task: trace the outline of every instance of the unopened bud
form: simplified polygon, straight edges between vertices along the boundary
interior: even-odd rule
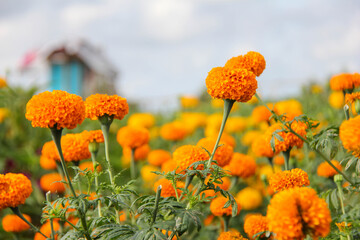
[[[334,179],[335,183],[340,183],[340,185],[343,181],[343,176],[339,174],[338,174],[334,176]]]
[[[90,152],[93,153],[97,153],[99,149],[99,143],[95,142],[90,142],[88,147]]]

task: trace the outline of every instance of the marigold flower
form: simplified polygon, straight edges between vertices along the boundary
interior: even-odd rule
[[[58,151],[54,142],[53,141],[49,141],[45,143],[44,144],[41,151],[41,155],[45,157],[50,159],[57,160],[59,161],[60,159],[58,152]]]
[[[279,172],[272,175],[269,179],[269,184],[272,189],[276,192],[291,188],[298,187],[306,186],[310,185],[310,182],[307,173],[301,169],[297,168],[294,169],[280,172]]]
[[[301,103],[299,101],[293,99],[289,100],[281,101],[274,104],[274,112],[279,115],[285,114],[287,120],[291,120],[298,116],[303,114],[302,107]]]
[[[147,157],[150,151],[151,150],[149,145],[147,144],[145,144],[135,149],[134,156],[134,160],[136,161],[145,160]],[[126,147],[124,148],[123,149],[123,154],[125,158],[125,159],[130,160],[131,158],[131,148],[127,147]]]
[[[91,158],[91,154],[88,147],[89,143],[88,137],[88,133],[86,130],[85,132],[74,134],[68,134],[64,135],[61,139],[61,146],[64,158],[64,160],[68,162],[73,161],[78,161]]]
[[[243,189],[236,195],[236,198],[242,209],[247,210],[252,210],[258,208],[262,203],[262,196],[260,192],[256,189],[251,187],[247,187]]]
[[[141,127],[148,128],[148,129],[154,126],[155,122],[155,117],[150,113],[135,113],[131,115],[128,120],[128,126]]]
[[[263,106],[258,106],[253,109],[251,116],[255,123],[259,123],[264,121],[269,122],[272,115],[272,114],[268,109],[267,107]],[[273,105],[272,104],[268,104],[268,106],[271,110],[273,107]]]
[[[171,159],[170,160],[163,163],[161,167],[161,171],[167,173],[176,169],[177,167],[177,162]]]
[[[235,117],[229,117],[227,120],[225,128],[227,133],[238,133],[243,131],[247,126],[247,119],[243,117],[237,116]]]
[[[0,89],[8,86],[7,85],[6,79],[5,79],[1,77],[0,78]]]
[[[318,197],[315,190],[303,187],[298,189],[297,187],[282,191],[276,194],[275,195],[270,202],[267,212],[267,216],[269,231],[275,233],[275,238],[281,240],[300,239],[304,239],[306,235],[310,235],[314,239],[327,236],[330,231],[331,215],[325,200]]]
[[[51,173],[43,175],[40,179],[40,185],[43,191],[47,192],[50,191],[54,193],[54,192],[63,193],[65,192],[65,187],[63,183],[61,181],[63,180],[60,174],[56,173]]]
[[[353,155],[359,158],[360,156],[360,116],[357,116],[357,117],[346,120],[341,123],[339,130],[339,136],[345,149],[352,152]]]
[[[24,221],[21,218],[14,214],[8,214],[10,215],[6,215],[2,220],[2,224],[4,231],[9,232],[19,232],[24,231],[30,229],[30,226]],[[24,217],[30,222],[31,222],[31,218],[29,215],[25,214],[23,214]]]
[[[156,167],[151,165],[146,165],[142,167],[140,171],[141,176],[144,182],[144,183],[152,185],[159,177],[160,176],[154,173],[154,172],[160,170]]]
[[[246,240],[246,238],[242,237],[240,233],[237,231],[229,231],[227,232],[222,232],[217,239],[218,240]]]
[[[273,163],[277,165],[284,165],[285,161],[284,156],[282,155],[278,155],[273,158]]]
[[[235,100],[239,102],[245,102],[249,101],[256,92],[257,86],[257,81],[253,72],[241,68],[237,69],[218,67],[211,69],[206,79],[207,92],[214,98],[224,99]]]
[[[220,140],[220,142],[222,142],[232,147],[233,148],[235,148],[236,144],[236,141],[234,137],[229,134],[228,134],[224,132],[221,137]]]
[[[148,130],[148,129],[141,127],[136,127],[127,126],[120,128],[117,134],[117,140],[120,145],[124,148],[127,147],[133,149],[137,148],[148,143],[149,142],[150,134]]]
[[[231,205],[226,208],[224,208],[225,205],[228,200],[229,199],[222,196],[219,196],[211,201],[210,206],[210,210],[213,215],[217,216],[221,216],[225,215],[230,216],[232,215],[232,207]],[[236,202],[238,209],[237,214],[239,214],[241,208],[240,204]]]
[[[199,104],[199,98],[194,96],[181,96],[180,99],[180,101],[182,108],[186,109],[190,108],[194,108],[198,106]]]
[[[8,117],[10,112],[9,111],[7,108],[0,108],[0,123],[2,123],[5,119],[6,118]]]
[[[249,51],[248,53],[243,56],[241,54],[240,56],[229,59],[225,65],[225,67],[234,69],[243,68],[244,68],[252,72],[257,76],[260,76],[266,66],[266,62],[264,58],[260,53],[252,51]]]
[[[335,91],[351,90],[352,89],[356,87],[360,86],[360,80],[358,76],[358,74],[342,73],[332,77],[330,80],[330,88]]]
[[[275,153],[273,151],[271,147],[270,141],[268,140],[268,136],[263,134],[263,135],[258,136],[252,143],[251,148],[252,152],[258,157],[267,157],[269,158],[273,157]]]
[[[227,191],[230,187],[231,183],[231,181],[228,177],[224,177],[222,178],[221,179],[222,183],[214,183],[216,189],[216,187],[218,187],[222,189]],[[215,196],[215,191],[211,189],[212,190],[206,190],[201,193],[204,193],[205,195],[205,197],[210,197]],[[207,184],[209,180],[209,178],[208,176],[205,180],[205,184]]]
[[[94,94],[85,99],[85,106],[86,118],[91,118],[89,119],[95,120],[105,115],[112,116],[116,119],[122,120],[126,114],[128,114],[129,109],[128,104],[126,99],[116,95],[112,95],[110,96],[106,94]]]
[[[346,94],[345,97],[345,103],[347,104],[351,104],[355,102],[355,101],[360,99],[360,92],[354,92],[356,93]]]
[[[230,171],[231,176],[237,176],[243,178],[247,178],[255,174],[256,170],[256,163],[254,159],[251,156],[239,153],[234,153],[229,164],[230,165],[225,166],[224,169]]]
[[[53,92],[46,91],[32,97],[28,102],[26,106],[26,112],[25,116],[31,123],[33,127],[51,128],[55,127],[58,129],[66,128],[71,129],[75,128],[77,125],[82,123],[85,117],[85,106],[83,101],[81,97],[74,94],[70,94],[64,91],[58,90],[51,91]]]
[[[222,167],[228,164],[230,161],[232,157],[233,153],[233,148],[230,146],[222,142],[221,141],[218,148],[217,148],[214,156],[213,159],[216,160],[218,165]],[[198,141],[197,146],[200,147],[204,148],[211,153],[212,153],[215,146],[216,140],[217,139],[209,138],[203,138]]]
[[[317,173],[318,175],[323,177],[330,178],[339,173],[331,166],[326,162],[324,162],[320,164],[317,169]],[[342,166],[341,165],[338,161],[335,160],[331,160],[331,163],[337,168],[341,171],[342,170]]]
[[[88,171],[94,172],[94,166],[92,162],[90,161],[84,161],[86,162],[82,162],[79,164],[79,168],[83,171],[87,170]],[[101,165],[98,165],[96,169],[98,173],[99,172],[102,170]]]
[[[352,225],[353,224],[349,223],[342,222],[340,223],[335,223],[335,224],[338,228],[340,232],[345,232],[345,230],[350,229],[351,229]]]
[[[251,146],[254,141],[263,134],[260,131],[256,130],[248,130],[250,131],[246,131],[244,135],[243,135],[241,139],[241,143],[246,146]]]
[[[264,232],[268,230],[266,217],[261,215],[262,214],[252,214],[250,215],[245,217],[244,226],[244,230],[247,235],[250,239],[256,239],[254,238],[253,238],[255,234],[262,232]]]
[[[103,130],[94,130],[90,131],[83,131],[82,133],[87,136],[89,142],[103,143],[104,141],[104,137],[102,131]]]
[[[176,197],[175,189],[174,188],[171,181],[167,179],[164,178],[160,179],[154,183],[154,188],[153,188],[156,193],[158,186],[162,186],[161,196],[165,198],[168,197],[172,197],[170,196]],[[182,182],[176,182],[176,185],[178,196],[180,196],[182,192],[179,188],[184,188],[185,186],[186,185]]]
[[[15,207],[19,205],[24,204],[26,199],[29,197],[32,191],[32,187],[31,182],[25,175],[21,174],[12,173],[8,173],[4,175],[0,173],[0,210],[9,207]]]
[[[46,170],[53,170],[57,168],[57,165],[55,160],[51,158],[49,158],[43,155],[42,156],[41,154],[39,163],[42,168]]]
[[[204,113],[188,112],[185,112],[181,113],[181,118],[180,116],[181,121],[187,128],[189,133],[190,133],[194,132],[197,128],[202,127],[206,125],[207,117],[208,116]]]
[[[188,131],[185,125],[182,123],[178,121],[174,121],[163,125],[160,130],[160,134],[162,138],[166,140],[177,141],[184,139],[187,136],[188,132]]]
[[[329,101],[330,106],[336,109],[342,109],[344,105],[344,96],[342,92],[340,91],[336,91],[331,93],[328,98],[328,103]]]
[[[204,161],[209,159],[209,156],[207,152],[203,149],[201,147],[189,145],[185,145],[176,149],[173,153],[173,160],[177,163],[178,171],[181,172],[187,169],[191,165],[196,162],[200,161]],[[200,165],[199,164],[198,169],[202,169],[204,165]]]
[[[148,154],[148,158],[147,159],[150,164],[156,166],[160,166],[165,162],[171,160],[171,153],[165,150],[159,149],[155,149],[157,150],[153,150]]]
[[[47,236],[51,236],[51,228],[50,221],[45,222],[40,228],[40,231]],[[60,225],[58,221],[56,220],[54,220],[53,223],[53,228],[55,232],[59,231],[60,229]],[[46,238],[39,233],[36,233],[34,239],[35,240],[46,240]],[[58,238],[58,234],[56,232],[55,236],[55,240],[59,239]]]

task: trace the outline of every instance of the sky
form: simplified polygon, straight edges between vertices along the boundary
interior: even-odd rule
[[[116,85],[119,94],[133,101],[139,101],[144,108],[160,108],[176,104],[180,95],[196,95],[203,91],[207,74],[213,67],[223,66],[228,59],[252,51],[260,52],[266,59],[267,65],[262,75],[258,78],[259,92],[263,97],[279,98],[293,95],[299,93],[302,85],[312,80],[322,84],[327,82],[332,75],[345,71],[360,72],[360,0],[303,0],[299,1],[277,0],[268,1],[252,0],[77,0],[70,1],[58,0],[0,0],[0,75],[4,75],[6,71],[16,72],[24,54],[55,42],[82,38],[101,48],[120,73]],[[44,79],[36,78],[32,80],[17,78],[9,79],[11,84],[24,86],[44,84]]]

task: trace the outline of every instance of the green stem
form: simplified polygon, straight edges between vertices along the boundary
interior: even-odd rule
[[[78,169],[74,169],[74,172],[75,176],[78,175],[78,179],[77,183],[79,192],[81,195],[82,191],[80,177],[78,174],[79,174],[79,173]],[[73,162],[75,166],[79,167],[79,163],[80,163],[79,161],[75,161]]]
[[[185,189],[189,189],[188,188],[190,185],[195,175],[188,175],[185,180]]]
[[[24,217],[21,212],[19,208],[17,207],[10,207],[10,208],[15,215],[16,215],[29,225],[34,231],[39,233],[46,238],[49,238],[43,233],[35,226]]]
[[[299,138],[303,141],[314,151],[322,158],[336,171],[344,177],[351,185],[355,185],[355,183],[349,178],[333,164],[331,162],[322,152],[315,148],[312,148],[309,141],[291,129],[291,127],[287,126],[276,114],[273,110],[272,110],[265,104],[264,103],[256,93],[255,95],[258,99],[260,103],[264,105],[273,115],[276,119],[282,123],[288,130]]]
[[[99,197],[99,194],[97,193],[99,188],[99,184],[98,177],[96,170],[97,166],[96,159],[96,154],[95,152],[91,152],[91,157],[94,169],[95,179],[95,185],[96,189],[97,197]],[[99,217],[102,217],[101,206],[101,202],[102,201],[98,200],[98,213]]]
[[[159,203],[160,201],[160,199],[162,187],[161,185],[159,186],[158,187],[156,193],[155,204],[153,213],[152,218],[152,222],[151,220],[150,226],[151,226],[155,223],[158,210]]]
[[[224,232],[228,232],[229,228],[229,227],[231,216],[224,215],[223,217],[224,223]]]
[[[169,237],[168,240],[172,240],[176,233],[174,230]]]
[[[175,189],[176,199],[177,197],[177,202],[179,202],[179,197],[176,185],[174,179],[172,182],[173,188]]]
[[[229,115],[232,107],[236,100],[224,99],[224,108],[223,117],[219,133],[214,147],[213,151],[207,164],[207,168],[209,168],[210,167],[214,156],[220,141],[223,131],[225,127],[226,122]]]
[[[343,216],[344,215],[346,214],[344,206],[344,201],[343,203],[344,195],[343,190],[341,184],[341,182],[339,181],[335,181],[338,189],[338,193],[340,201],[340,203]],[[346,233],[347,237],[348,240],[351,240],[350,234]],[[347,222],[345,220],[345,226],[347,226]]]
[[[131,154],[130,169],[131,178],[132,180],[136,178],[135,160],[135,152],[136,148],[132,148],[134,149],[131,149]]]
[[[283,152],[282,152],[284,157],[285,169],[286,170],[290,170],[289,166],[290,154],[291,148],[289,148],[289,149]]]
[[[53,225],[53,220],[51,217],[50,219],[51,235],[51,239],[54,240],[55,236],[55,233]],[[51,204],[51,193],[49,190],[46,194],[46,200],[48,204]]]
[[[350,116],[349,107],[346,103],[346,106],[345,104],[343,108],[344,110],[346,120],[349,120]]]
[[[11,232],[12,237],[13,235],[14,240],[19,240],[17,236],[14,232]]]

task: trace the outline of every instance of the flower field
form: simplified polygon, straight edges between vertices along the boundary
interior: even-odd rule
[[[65,239],[108,240],[117,239],[200,239],[213,240],[248,239],[277,239],[281,240],[300,239],[360,239],[360,115],[360,93],[356,91],[360,84],[360,73],[340,73],[330,78],[325,85],[311,84],[304,86],[300,94],[287,99],[263,99],[255,92],[262,83],[261,75],[266,69],[265,57],[254,51],[228,60],[223,67],[213,67],[204,80],[207,92],[198,97],[183,96],[179,98],[181,108],[173,112],[154,114],[140,111],[123,97],[115,95],[95,94],[85,98],[59,90],[37,93],[37,89],[26,89],[9,87],[5,79],[0,79],[0,163],[3,170],[0,176],[0,239],[22,239],[26,240]]]

